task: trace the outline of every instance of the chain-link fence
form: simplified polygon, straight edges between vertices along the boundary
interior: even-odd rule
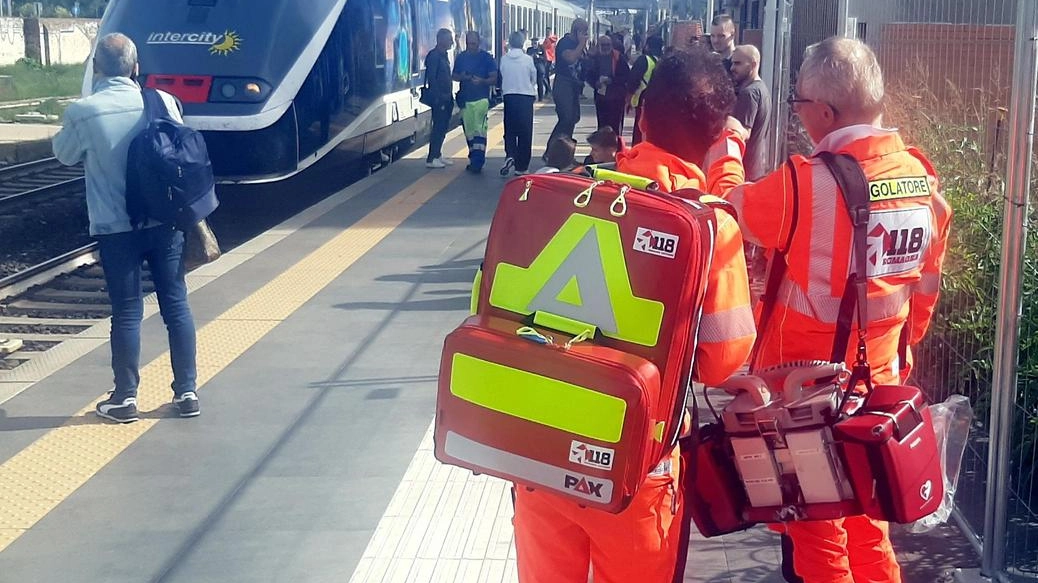
[[[945,194],[955,213],[939,307],[927,338],[915,353],[914,381],[926,389],[933,402],[954,394],[967,395],[975,409],[976,423],[965,457],[957,494],[958,516],[968,535],[992,555],[1003,579],[1038,580],[1038,227],[1038,216],[1030,211],[1026,229],[1009,230],[1010,237],[1003,236],[1011,137],[1022,136],[1017,145],[1028,142],[1027,127],[1011,127],[1014,64],[1022,51],[1014,46],[1018,12],[1017,0],[795,0],[791,3],[778,1],[778,42],[764,48],[764,55],[788,54],[789,70],[794,79],[806,47],[836,33],[857,36],[873,48],[883,68],[887,93],[886,125],[900,128],[906,142],[923,150],[935,165]],[[996,420],[996,340],[1000,318],[1019,332],[1016,370],[1009,370],[1000,389],[1009,400],[1003,465],[989,465],[989,445],[999,437]],[[1018,324],[1012,303],[1000,306],[1000,270],[1004,248],[1023,238],[1023,267],[1019,274],[1024,298]],[[985,542],[985,524],[991,529],[992,489],[987,487],[989,468],[994,468],[1007,495],[1005,528]],[[788,126],[781,154],[810,152],[810,144],[787,109]],[[1021,0],[1026,10],[1037,10],[1034,0]],[[783,48],[783,15],[788,33]],[[1038,193],[1038,183],[1031,182],[1030,194]],[[774,101],[780,105],[785,95],[776,95]]]

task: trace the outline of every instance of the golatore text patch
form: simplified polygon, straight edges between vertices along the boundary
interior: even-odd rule
[[[875,202],[906,198],[923,197],[931,196],[929,181],[925,175],[917,177],[906,177],[873,181],[868,183],[870,201]]]

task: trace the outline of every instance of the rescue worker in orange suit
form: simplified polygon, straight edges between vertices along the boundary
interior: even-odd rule
[[[519,578],[522,583],[587,583],[590,566],[595,583],[672,583],[681,545],[681,492],[678,482],[680,458],[676,447],[648,476],[630,506],[618,515],[583,507],[546,492],[517,487],[514,518]],[[704,176],[696,162],[704,159],[713,139],[720,137],[735,96],[720,59],[704,51],[694,54],[680,53],[661,61],[645,94],[644,121],[647,141],[619,156],[617,170],[655,179],[665,191],[688,187],[705,189],[712,184],[718,188],[728,188],[743,181],[740,139],[722,140],[717,150],[725,152]],[[693,373],[698,380],[710,384],[720,383],[743,365],[750,352],[755,335],[742,242],[735,220],[727,213],[718,210],[719,232],[710,273]],[[690,120],[693,124],[673,124],[674,119]]]
[[[871,219],[869,227],[867,347],[874,383],[887,384],[906,380],[910,364],[899,357],[899,341],[903,333],[908,345],[918,344],[927,330],[936,302],[952,212],[940,193],[933,165],[918,151],[905,145],[897,131],[882,128],[883,78],[875,55],[865,44],[853,39],[834,37],[807,48],[791,103],[816,147],[814,152],[848,153],[859,161],[869,182]],[[815,157],[794,156],[780,169],[757,182],[737,187],[724,196],[735,207],[743,234],[750,243],[769,249],[787,264],[770,318],[760,334],[758,368],[804,359],[829,359],[839,307],[851,269],[852,227],[843,198],[825,164]],[[888,534],[888,525],[861,515],[837,520],[793,522],[784,525],[783,568],[787,580],[811,583],[884,583],[901,581],[900,570]],[[856,345],[852,340],[846,362],[854,363]]]

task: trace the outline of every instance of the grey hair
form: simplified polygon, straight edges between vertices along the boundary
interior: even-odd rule
[[[800,69],[800,87],[804,97],[825,102],[842,113],[853,115],[879,115],[882,111],[885,93],[882,72],[874,52],[860,40],[843,37],[831,37],[807,48],[804,61]]]
[[[517,48],[522,49],[525,43],[525,36],[522,32],[516,31],[511,33],[508,40],[509,46],[513,48]]]
[[[100,39],[95,50],[94,65],[97,72],[106,77],[129,77],[133,74],[138,61],[137,50],[135,45],[131,39],[120,33],[110,33]]]

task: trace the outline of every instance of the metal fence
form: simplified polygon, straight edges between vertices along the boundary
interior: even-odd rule
[[[873,48],[883,68],[887,91],[886,125],[900,128],[907,142],[922,149],[936,165],[943,191],[955,211],[941,298],[931,329],[915,356],[914,380],[926,389],[934,402],[956,393],[969,396],[977,418],[957,490],[957,520],[982,553],[985,573],[1004,581],[1038,581],[1038,227],[1038,216],[1027,205],[1028,196],[1038,192],[1031,170],[1038,1],[1012,0],[768,0],[770,11],[762,20],[774,27],[763,32],[765,77],[773,87],[779,120],[789,120],[785,133],[777,132],[776,161],[791,153],[803,153],[811,146],[783,102],[807,46],[835,34],[855,35]]]

